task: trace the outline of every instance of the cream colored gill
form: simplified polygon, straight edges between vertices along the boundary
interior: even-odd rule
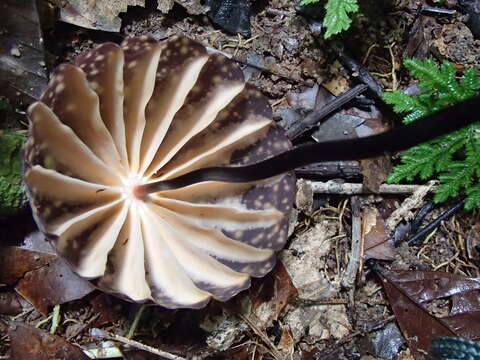
[[[190,247],[198,251],[224,259],[242,263],[256,263],[266,261],[272,256],[274,252],[268,249],[260,249],[227,237],[220,230],[203,226],[194,221],[189,216],[185,216],[157,205],[151,204],[150,208],[171,227],[177,230],[178,234],[182,234],[181,241],[188,243]]]
[[[48,168],[56,170],[59,165],[75,175],[79,176],[84,180],[107,185],[120,185],[121,181],[120,177],[116,174],[81,141],[71,128],[61,123],[57,116],[44,104],[40,102],[36,102],[30,106],[29,110],[33,137],[35,144],[44,154],[44,166]],[[34,159],[27,159],[31,164]]]
[[[148,205],[149,210],[145,211],[145,215],[142,219],[146,257],[146,263],[149,281],[154,289],[159,292],[158,297],[167,297],[174,303],[185,306],[189,306],[206,301],[210,296],[210,294],[198,288],[187,274],[184,267],[184,262],[190,259],[181,256],[179,257],[174,244],[172,244],[172,239],[167,238],[171,235],[165,228],[165,224],[159,221],[158,215],[152,211]]]
[[[64,82],[56,86],[58,87],[65,84],[69,85],[63,90],[63,95],[61,107],[64,112],[62,116],[62,120],[69,119],[67,124],[88,147],[113,171],[120,176],[126,175],[127,169],[121,165],[121,159],[112,137],[100,115],[99,102],[99,98],[96,92],[92,90],[86,78],[85,74],[79,67],[71,66],[66,66],[61,74]]]
[[[104,216],[106,212],[115,207],[123,200],[118,199],[103,205],[91,205],[86,208],[78,212],[66,213],[57,221],[53,221],[48,224],[46,224],[45,228],[48,233],[58,236],[60,236],[69,228],[76,223],[85,221],[88,223],[93,223],[97,222]]]
[[[150,287],[146,278],[146,254],[149,250],[144,247],[145,240],[142,231],[141,223],[143,216],[142,205],[140,202],[137,206],[130,206],[127,203],[128,211],[127,217],[117,238],[114,246],[109,255],[105,275],[100,279],[100,284],[116,292],[122,293],[134,301],[141,301],[152,300]]]
[[[186,67],[175,74],[169,74],[170,79],[167,88],[155,89],[154,95],[150,100],[147,106],[147,114],[146,125],[141,147],[141,164],[140,173],[144,173],[151,163],[175,115],[183,105],[188,94],[195,84],[203,67],[208,60],[208,56],[203,56],[194,59],[184,66]]]
[[[182,119],[182,123],[170,129],[159,148],[146,173],[147,178],[151,176],[156,172],[172,158],[190,139],[204,129],[213,122],[220,111],[224,108],[243,90],[245,83],[238,83],[225,86],[218,86],[209,96],[205,103],[200,105],[192,112],[188,118]]]
[[[108,255],[118,238],[119,233],[125,221],[128,210],[128,205],[119,202],[116,206],[104,212],[104,215],[93,220],[87,219],[75,223],[71,226],[60,236],[56,242],[57,251],[65,257],[70,263],[76,273],[85,278],[96,278],[101,276],[105,273]],[[81,233],[89,230],[93,227],[93,232],[87,235]],[[82,237],[76,243],[76,236]],[[69,254],[68,250],[74,252]]]
[[[240,126],[236,127],[229,133],[222,137],[220,141],[216,142],[210,137],[206,137],[202,147],[191,149],[183,156],[178,161],[174,158],[162,168],[163,174],[157,180],[161,180],[175,177],[199,168],[204,164],[214,163],[216,166],[228,164],[230,161],[232,153],[236,150],[251,144],[258,140],[258,134],[271,125],[271,120],[266,118],[261,118],[254,116],[252,118],[246,119]]]
[[[185,233],[178,229],[172,226],[169,222],[162,219],[162,213],[157,211],[160,207],[149,205],[147,213],[149,213],[148,224],[156,224],[157,228],[157,232],[161,234],[165,242],[164,245],[168,247],[181,266],[191,279],[224,288],[233,287],[239,287],[249,279],[248,275],[239,273],[225,266],[207,254],[199,250],[190,242],[185,239],[192,234]],[[154,229],[151,225],[149,229]]]
[[[167,190],[156,193],[157,196],[168,198],[195,203],[200,203],[211,202],[217,199],[230,198],[243,193],[253,186],[251,183],[233,183],[214,181],[207,181],[203,182],[197,183],[181,188],[172,190]],[[155,181],[157,179],[151,179],[151,181]]]
[[[155,83],[157,68],[161,51],[161,47],[158,43],[152,50],[146,51],[142,58],[130,62],[125,64],[130,74],[124,84],[125,112],[125,125],[127,148],[130,169],[130,173],[138,173],[140,166],[140,154],[142,137],[144,132],[145,124],[145,108],[153,93]]]
[[[115,197],[119,197],[119,188],[88,182],[64,175],[54,170],[44,168],[39,165],[35,165],[25,172],[25,181],[35,196],[39,196],[53,201],[58,200],[66,204],[73,204],[92,203],[101,204],[107,201],[112,201]]]
[[[285,215],[281,212],[275,209],[263,210],[252,210],[248,209],[242,204],[237,201],[233,207],[233,201],[230,205],[212,204],[205,204],[191,203],[174,199],[165,198],[154,194],[150,196],[153,202],[161,207],[182,215],[197,225],[231,231],[243,231],[258,228],[267,228],[273,225],[282,219]]]
[[[128,161],[126,143],[125,127],[123,110],[124,96],[123,70],[124,66],[124,53],[120,47],[115,47],[106,55],[106,62],[101,79],[102,83],[97,85],[100,99],[100,110],[102,118],[113,139],[120,157],[123,166],[128,170]]]

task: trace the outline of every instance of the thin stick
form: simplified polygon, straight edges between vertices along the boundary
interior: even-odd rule
[[[430,233],[440,225],[442,221],[449,219],[452,216],[459,211],[460,211],[464,204],[464,199],[453,206],[443,213],[433,221],[427,225],[410,238],[407,242],[410,245],[412,245]]]
[[[369,72],[358,62],[345,51],[342,45],[333,42],[332,48],[336,53],[338,58],[342,64],[353,72],[357,74],[359,79],[370,88],[370,89],[378,98],[382,98],[383,91],[381,87]]]
[[[278,360],[282,359],[282,356],[271,341],[270,340],[267,335],[258,329],[250,318],[241,314],[237,314],[242,320],[246,322],[256,335],[259,336],[262,341],[267,345],[271,352],[274,358]]]
[[[96,328],[90,329],[90,335],[98,339],[106,339],[120,342],[126,345],[160,356],[170,360],[187,360],[186,358],[175,355],[141,343],[116,334],[112,334],[103,330]]]
[[[332,181],[323,182],[313,181],[310,184],[314,193],[342,195],[352,195],[371,194],[371,192],[360,183],[341,183]],[[392,184],[382,184],[379,189],[378,194],[412,194],[420,188],[428,185],[414,185]]]
[[[60,305],[58,304],[56,305],[55,305],[53,310],[51,326],[50,330],[50,334],[55,334],[56,330],[57,329],[60,322],[61,317],[60,312]]]
[[[353,196],[351,199],[352,230],[352,242],[350,255],[348,264],[343,277],[342,281],[342,285],[347,288],[351,288],[355,285],[355,280],[359,271],[361,260],[362,250],[363,246],[361,232],[362,222],[360,204],[360,200],[358,196]]]
[[[136,313],[133,321],[126,337],[129,339],[131,339],[134,335],[136,328],[137,330],[138,324],[142,316],[146,306],[145,304],[142,304]]]
[[[301,122],[297,123],[289,129],[287,131],[287,136],[293,140],[307,131],[321,120],[347,103],[362,93],[367,89],[367,85],[360,84],[342,94],[329,102],[324,106],[320,109],[314,110],[307,115]]]

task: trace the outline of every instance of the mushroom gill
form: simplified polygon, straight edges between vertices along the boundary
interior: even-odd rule
[[[203,181],[183,188],[146,194],[137,191],[142,185],[161,180],[167,180],[204,167],[252,164],[289,149],[291,145],[281,129],[274,124],[269,103],[253,86],[245,83],[242,72],[234,62],[218,54],[208,55],[203,46],[187,38],[177,37],[161,43],[143,35],[127,39],[120,45],[107,43],[78,56],[73,64],[62,64],[53,72],[51,81],[40,100],[29,107],[30,133],[24,150],[26,182],[35,219],[57,251],[79,275],[90,280],[100,289],[134,301],[152,301],[169,308],[200,308],[212,298],[224,301],[250,286],[250,276],[261,277],[271,270],[275,261],[275,250],[281,249],[287,238],[287,217],[293,201],[295,181],[292,172],[254,183],[231,183],[215,181]]]

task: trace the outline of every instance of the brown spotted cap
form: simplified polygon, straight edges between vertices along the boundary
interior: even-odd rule
[[[34,215],[38,224],[57,251],[80,276],[90,280],[101,289],[136,302],[151,301],[169,308],[200,308],[212,298],[224,301],[250,286],[250,276],[261,277],[271,270],[275,261],[275,250],[281,249],[287,239],[287,217],[293,201],[295,179],[291,173],[255,183],[234,183],[207,181],[174,190],[157,192],[140,198],[135,195],[135,186],[159,180],[170,179],[200,168],[255,163],[292,147],[281,129],[274,124],[269,103],[254,87],[245,83],[242,72],[234,62],[220,55],[208,55],[203,45],[179,36],[162,43],[143,36],[126,39],[122,45],[106,43],[77,57],[74,64],[62,64],[53,72],[51,81],[40,100],[29,107],[30,133],[24,150],[26,182]]]

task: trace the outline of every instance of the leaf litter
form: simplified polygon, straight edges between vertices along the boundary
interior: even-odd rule
[[[336,338],[340,342],[352,336],[362,327],[376,319],[388,319],[389,311],[385,297],[374,280],[366,274],[358,274],[354,307],[347,295],[338,285],[340,276],[348,262],[351,213],[348,202],[343,208],[334,196],[320,197],[311,191],[307,196],[303,210],[299,212],[294,233],[284,255],[288,260],[284,268],[274,272],[270,278],[257,281],[251,291],[228,306],[230,317],[222,315],[222,306],[214,303],[201,314],[188,311],[170,313],[160,309],[147,308],[136,332],[138,339],[153,346],[191,354],[214,354],[204,344],[205,337],[215,332],[194,330],[203,319],[211,315],[219,316],[217,325],[233,317],[241,330],[235,333],[231,347],[224,352],[225,358],[233,359],[272,358],[272,345],[288,360],[293,351],[307,354],[314,348],[328,349]],[[311,39],[308,34],[299,30],[289,7],[282,1],[274,1],[272,6],[286,12],[282,19],[269,16],[252,18],[254,33],[261,27],[276,30],[251,42],[244,48],[240,42],[234,42],[238,56],[252,55],[253,50],[263,55],[271,50],[276,41],[281,43],[270,57],[280,62],[276,70],[294,73],[300,64],[309,64],[308,60],[319,61],[316,65],[319,69],[325,61],[317,48],[313,50],[306,45]],[[68,321],[60,326],[59,333],[74,337],[69,341],[92,345],[92,340],[79,328],[100,327],[114,333],[126,335],[138,309],[107,295],[92,294],[84,301],[62,304],[62,313]],[[440,265],[456,253],[449,235],[457,229],[453,220],[447,223],[425,245],[411,249],[398,248],[392,253],[384,250],[387,255],[396,257],[391,267],[433,268]],[[462,318],[478,308],[474,297],[460,292],[451,296],[452,308],[447,312],[441,303],[435,305],[436,312],[442,312],[445,319],[452,317],[451,326],[461,330]],[[373,247],[367,246],[367,250],[377,248],[377,242],[381,245],[381,236],[384,218],[379,207],[382,195],[370,198],[360,215],[366,229],[377,231]],[[185,17],[175,23],[191,36],[201,38],[218,47],[227,44],[232,38],[203,27]],[[271,96],[272,100],[278,101],[289,91],[301,92],[307,90],[274,77],[260,74],[255,80],[263,91]],[[22,321],[34,324],[46,319],[32,309],[28,314],[28,306],[16,292],[4,298],[20,313]],[[475,269],[454,260],[441,269],[475,275]],[[333,88],[348,90],[348,75],[342,69],[338,74],[341,80],[331,83]],[[359,353],[360,343],[346,344],[343,350],[332,351],[338,355]],[[154,356],[139,351],[126,353],[125,358],[148,359]],[[24,274],[42,269],[47,265],[36,268],[34,261],[32,270],[20,270],[14,283],[21,281]],[[195,338],[187,347],[179,344],[183,339],[179,333],[188,333]],[[300,270],[310,271],[297,262],[304,257],[314,270],[303,276]],[[302,55],[291,53],[290,44],[296,42],[302,46]],[[409,206],[408,210],[396,219],[392,230],[415,208]],[[151,30],[134,23],[128,31],[146,32]],[[375,56],[367,60],[368,67],[375,63],[382,52],[374,51]],[[434,250],[438,251],[447,244],[446,252],[433,258]],[[470,265],[464,251],[456,258]],[[401,266],[399,257],[409,252],[406,263]],[[279,27],[284,38],[278,41],[275,33]],[[0,351],[5,349],[4,338],[0,336]],[[318,255],[318,261],[308,256],[307,252]],[[407,352],[403,352],[403,359],[413,359]],[[379,354],[361,359],[379,359]],[[476,255],[474,246],[469,246],[472,256]],[[243,318],[253,320],[254,329]],[[313,241],[310,247],[302,235]],[[72,320],[78,320],[79,324],[74,329]],[[432,299],[433,304],[443,299]],[[172,30],[167,27],[162,34]],[[312,76],[318,80],[320,73]],[[157,19],[148,18],[155,24]],[[2,295],[9,293],[2,289]],[[40,327],[47,328],[47,322]],[[323,223],[325,227],[316,227]],[[237,306],[240,302],[246,306]]]

